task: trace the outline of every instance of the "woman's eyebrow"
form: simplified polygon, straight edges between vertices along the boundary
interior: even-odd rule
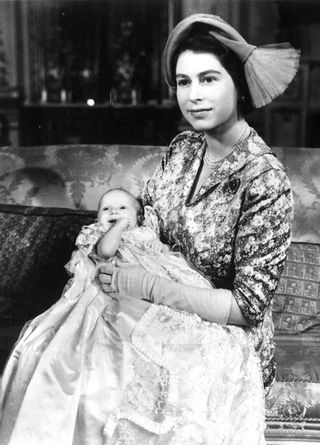
[[[221,71],[212,69],[208,70],[207,70],[200,73],[198,74],[201,76],[209,74],[221,74]]]
[[[221,71],[217,70],[209,69],[211,70],[206,70],[202,72],[196,74],[199,76],[204,76],[208,74],[221,74]],[[181,77],[190,77],[186,74],[181,73],[177,73],[176,76],[176,78],[180,76]]]

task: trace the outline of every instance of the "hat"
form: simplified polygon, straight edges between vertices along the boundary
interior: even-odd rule
[[[257,108],[264,106],[283,93],[295,76],[299,66],[300,52],[292,47],[289,43],[282,43],[257,47],[248,43],[234,28],[218,16],[200,13],[191,15],[179,22],[171,32],[166,43],[163,54],[164,76],[166,81],[170,87],[175,88],[175,68],[173,65],[173,57],[175,52],[180,45],[189,35],[195,24],[201,23],[209,26],[208,34],[215,38],[221,43],[232,50],[240,59],[244,65],[244,71],[251,97],[253,106]]]

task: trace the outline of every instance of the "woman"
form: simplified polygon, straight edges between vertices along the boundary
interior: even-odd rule
[[[177,136],[141,196],[143,203],[152,207],[152,215],[164,243],[180,249],[182,253],[205,278],[206,286],[200,286],[201,280],[173,280],[148,271],[152,263],[144,253],[139,251],[142,267],[119,262],[101,267],[100,279],[105,292],[97,282],[95,266],[84,270],[81,260],[71,262],[74,278],[65,289],[62,297],[55,305],[32,321],[22,334],[8,362],[0,387],[0,445],[47,445],[59,443],[66,445],[195,445],[260,445],[264,444],[264,396],[262,378],[267,391],[272,383],[275,372],[272,337],[271,302],[289,245],[292,216],[292,201],[289,183],[282,166],[254,130],[249,128],[243,116],[251,106],[261,106],[284,89],[296,70],[296,53],[289,49],[271,50],[272,65],[267,61],[268,74],[274,77],[272,83],[260,83],[266,76],[257,60],[260,50],[249,45],[227,24],[213,15],[193,15],[178,24],[169,37],[164,53],[166,80],[175,88],[182,113],[195,129]],[[129,205],[116,194],[116,205],[126,214]],[[246,69],[251,64],[250,77],[244,75],[240,55],[246,58]],[[283,62],[279,73],[272,72],[277,56]],[[84,249],[90,253],[97,240],[88,247],[84,236]],[[102,210],[108,213],[111,206],[103,200]],[[136,219],[137,205],[129,212]],[[267,49],[261,51],[265,62],[266,55]]]
[[[195,130],[182,133],[173,140],[159,167],[141,194],[144,205],[151,205],[159,216],[161,240],[171,246],[178,246],[182,253],[217,287],[209,291],[174,283],[158,278],[138,267],[130,268],[118,263],[117,267],[102,267],[100,276],[105,292],[126,295],[196,314],[205,320],[219,324],[236,325],[252,333],[260,359],[264,385],[267,392],[274,381],[275,369],[271,304],[290,242],[292,219],[292,198],[289,181],[283,167],[263,141],[244,119],[244,113],[255,107],[260,107],[270,102],[285,90],[297,71],[299,53],[287,45],[257,48],[249,44],[229,25],[218,17],[206,14],[195,14],[183,20],[171,32],[164,51],[165,77],[170,87],[175,89],[182,114]],[[234,443],[247,443],[239,438]]]

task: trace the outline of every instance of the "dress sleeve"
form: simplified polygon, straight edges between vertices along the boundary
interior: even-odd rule
[[[152,230],[155,234],[155,237],[159,237],[160,233],[159,220],[159,218],[156,211],[151,206],[147,205],[144,208],[144,217],[143,226],[148,228]]]
[[[185,139],[186,135],[191,132],[187,131],[177,135],[172,141],[169,146],[167,150],[164,154],[158,166],[154,172],[151,178],[145,185],[143,189],[139,195],[139,198],[144,206],[148,205],[152,206],[155,198],[157,187],[164,171],[169,163],[172,156],[179,148],[179,143]]]
[[[161,175],[163,171],[162,167],[163,163],[163,158],[160,164],[156,169],[154,173],[151,178],[147,182],[142,190],[139,195],[138,198],[141,202],[144,208],[147,206],[151,206],[152,207],[154,200],[155,196],[156,186]]]
[[[233,293],[244,316],[252,326],[262,321],[265,312],[270,304],[280,276],[291,239],[291,234],[293,215],[293,201],[289,181],[284,171],[279,169],[270,169],[254,179],[247,191],[243,205],[243,211],[239,219],[238,230],[235,246],[235,276]]]
[[[77,238],[75,243],[78,249],[87,256],[91,254],[95,254],[95,247],[97,243],[103,234],[104,232],[99,224],[95,223],[87,226],[83,226]]]

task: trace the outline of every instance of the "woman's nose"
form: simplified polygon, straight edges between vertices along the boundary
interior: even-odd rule
[[[200,84],[196,82],[192,82],[190,86],[189,93],[189,100],[194,101],[201,99],[202,99],[202,92]]]

